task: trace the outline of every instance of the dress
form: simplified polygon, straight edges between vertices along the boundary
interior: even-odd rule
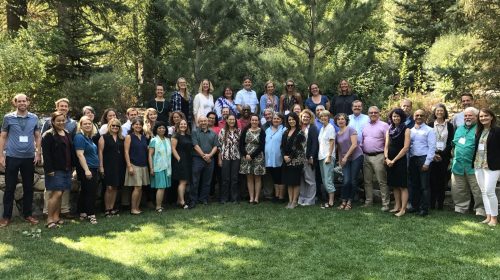
[[[113,136],[109,134],[103,135],[104,142],[103,157],[104,177],[103,181],[106,186],[111,186],[116,187],[124,185],[126,167],[124,155],[124,140],[117,137],[116,142],[113,137]]]
[[[254,131],[247,130],[242,134],[241,139],[240,151],[241,155],[240,174],[265,175],[265,164],[263,152],[264,150],[265,134],[261,128]],[[251,155],[252,160],[248,161],[245,158],[246,155]]]
[[[408,183],[407,166],[407,158],[408,157],[404,156],[397,161],[396,161],[392,167],[387,167],[387,185],[391,187],[401,187],[406,188]],[[403,130],[398,136],[393,139],[391,137],[390,140],[388,150],[388,157],[390,160],[394,159],[404,146],[405,136],[405,131]]]
[[[299,186],[301,182],[301,177],[304,164],[305,160],[305,151],[306,139],[303,133],[300,129],[297,129],[290,137],[287,130],[283,133],[281,148],[284,156],[289,156],[292,160],[287,164],[283,159],[282,172],[282,184],[290,186]]]
[[[190,135],[186,135],[174,134],[173,138],[176,138],[177,140],[176,150],[180,157],[180,161],[177,161],[172,155],[172,178],[175,180],[184,180],[191,181],[192,159],[192,153],[193,147],[192,140]]]

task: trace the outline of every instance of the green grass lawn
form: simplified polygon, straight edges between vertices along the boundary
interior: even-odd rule
[[[69,222],[58,230],[47,230],[40,225],[42,232],[39,238],[26,236],[21,233],[32,228],[18,219],[8,229],[0,229],[0,279],[291,279],[500,279],[500,227],[493,229],[477,223],[480,219],[471,215],[459,215],[452,212],[432,212],[430,216],[423,218],[409,214],[399,219],[376,208],[362,209],[356,206],[351,212],[329,209],[323,210],[318,207],[301,207],[294,210],[285,209],[283,205],[261,203],[260,205],[234,204],[201,206],[193,210],[168,209],[161,215],[149,211],[140,216],[125,215],[106,219],[100,217],[98,226],[78,221]]]

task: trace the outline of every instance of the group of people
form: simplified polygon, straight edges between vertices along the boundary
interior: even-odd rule
[[[372,207],[374,181],[379,185],[382,203],[381,210],[401,217],[410,211],[426,217],[431,209],[443,209],[449,167],[451,162],[452,195],[456,212],[464,213],[472,207],[476,214],[486,216],[483,222],[494,227],[497,223],[498,201],[494,191],[500,174],[500,165],[495,159],[500,153],[500,130],[496,125],[496,116],[490,109],[474,109],[472,95],[463,93],[461,100],[464,110],[450,119],[445,104],[435,105],[430,116],[422,108],[412,112],[412,101],[401,99],[401,106],[390,111],[386,122],[382,121],[378,106],[370,106],[363,115],[363,104],[352,91],[347,81],[340,81],[337,95],[330,99],[323,95],[317,83],[310,84],[308,98],[303,102],[292,79],[286,81],[283,94],[277,97],[273,81],[266,82],[260,101],[252,87],[252,79],[245,77],[241,88],[234,97],[232,87],[225,87],[220,97],[214,100],[212,82],[203,79],[195,96],[191,97],[185,78],[179,78],[169,101],[164,98],[164,86],[157,84],[155,98],[149,102],[142,118],[136,108],[126,110],[127,121],[122,124],[118,118],[119,112],[111,108],[104,111],[100,122],[96,122],[94,108],[86,105],[78,122],[69,117],[69,100],[65,98],[56,101],[56,110],[40,127],[38,117],[28,111],[29,99],[25,94],[15,95],[13,102],[17,110],[5,115],[1,131],[0,146],[0,165],[5,167],[6,185],[3,216],[0,227],[10,225],[14,192],[20,170],[24,190],[23,213],[25,220],[32,224],[37,224],[31,209],[34,165],[43,159],[46,189],[45,196],[48,228],[57,228],[64,222],[60,216],[70,212],[69,193],[74,169],[81,184],[77,211],[81,220],[97,223],[95,206],[98,186],[101,182],[104,187],[104,217],[118,216],[117,194],[126,186],[131,188],[131,193],[121,199],[130,199],[130,215],[141,214],[141,196],[146,185],[153,191],[155,210],[162,214],[165,190],[175,186],[177,190],[176,202],[179,208],[191,209],[200,204],[208,204],[215,180],[219,187],[219,203],[238,202],[247,194],[249,204],[260,204],[264,177],[267,173],[273,185],[273,201],[286,203],[286,208],[292,209],[300,205],[313,205],[320,201],[321,208],[351,209],[363,181],[364,189],[364,207]],[[342,187],[337,190],[334,178],[336,162],[342,171]],[[391,190],[394,196],[394,206],[390,208]],[[242,192],[239,185],[246,185],[247,192]],[[335,192],[340,198],[337,206]],[[471,207],[471,193],[475,199]]]

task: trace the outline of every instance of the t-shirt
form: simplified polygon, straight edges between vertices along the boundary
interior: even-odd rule
[[[342,159],[350,148],[352,144],[351,142],[351,138],[349,138],[353,135],[356,135],[357,133],[355,129],[351,127],[347,127],[342,134],[338,133],[337,136],[336,141],[338,146],[339,152],[339,158]],[[362,151],[358,144],[355,150],[351,153],[351,156],[347,159],[349,160],[353,160],[357,158],[361,155],[362,155]]]
[[[16,111],[5,115],[2,125],[1,132],[8,132],[7,140],[5,146],[6,156],[17,158],[34,158],[35,154],[35,140],[34,135],[39,129],[38,123],[39,121],[38,117],[34,114],[28,112],[26,116],[18,116]]]
[[[319,148],[318,155],[318,160],[322,160],[326,158],[329,154],[330,144],[330,140],[335,139],[335,133],[336,135],[335,129],[332,124],[328,124],[326,127],[322,127],[320,130],[318,137]],[[334,157],[335,155],[335,150],[333,150],[331,156]]]
[[[82,133],[78,133],[75,135],[74,142],[75,151],[82,150],[84,151],[84,156],[86,160],[87,166],[90,168],[98,168],[99,166],[99,162],[96,144],[92,141],[92,139],[88,137],[83,135]]]

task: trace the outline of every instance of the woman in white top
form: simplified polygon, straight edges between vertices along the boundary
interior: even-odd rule
[[[195,97],[193,103],[193,112],[195,119],[195,125],[197,125],[197,119],[201,116],[205,116],[214,109],[214,101],[212,93],[214,90],[212,83],[208,79],[204,79],[200,84],[199,89],[199,93]]]
[[[318,139],[319,145],[318,157],[320,170],[323,184],[328,194],[328,202],[323,205],[322,208],[332,208],[334,204],[334,195],[335,189],[333,179],[334,170],[335,136],[335,129],[329,121],[330,119],[330,115],[329,111],[323,110],[319,116],[320,120],[323,125],[319,133]]]

